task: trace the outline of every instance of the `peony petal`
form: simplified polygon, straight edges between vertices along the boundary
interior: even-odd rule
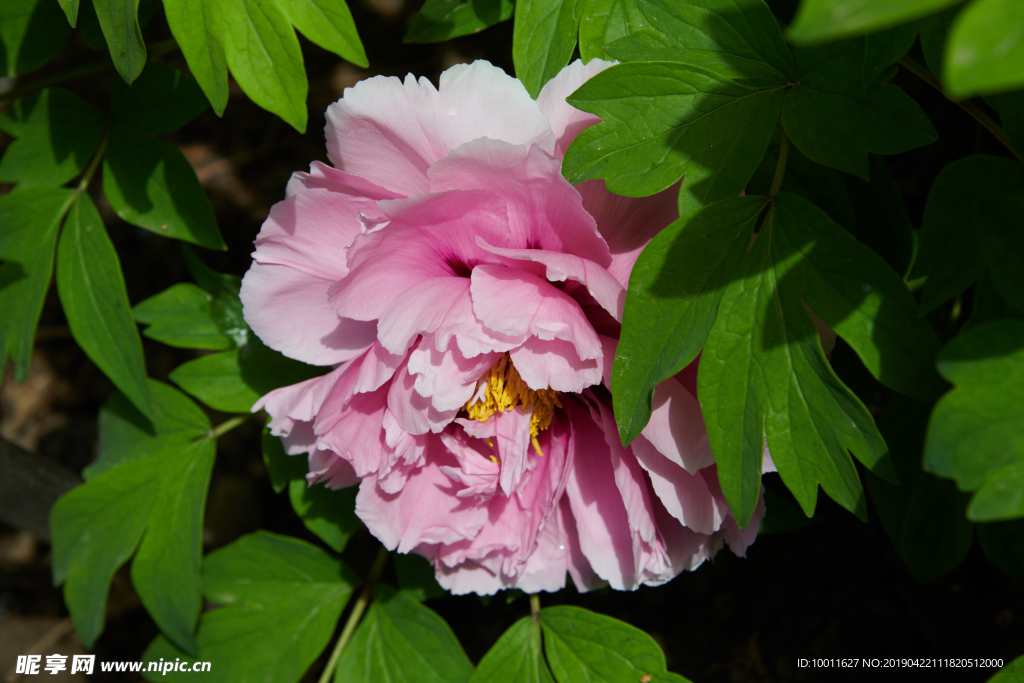
[[[566,406],[572,423],[575,457],[574,465],[570,470],[565,494],[569,501],[576,526],[581,549],[596,574],[617,590],[634,590],[638,584],[629,523],[621,495],[617,488],[607,446],[602,429],[587,415],[571,403]]]
[[[383,348],[379,342],[375,342],[367,351],[361,360],[361,364],[351,389],[352,393],[364,393],[374,391],[378,389],[393,376],[397,369],[405,359],[405,355],[392,354]]]
[[[447,461],[430,461],[409,478],[401,492],[390,495],[381,490],[374,477],[365,477],[361,483],[356,500],[355,512],[375,537],[390,550],[407,553],[421,544],[455,543],[474,538],[487,520],[487,508],[470,503],[452,494],[452,483],[440,469]]]
[[[532,415],[524,411],[520,405],[513,409],[497,414],[490,418],[496,425],[496,441],[501,462],[501,472],[500,483],[505,496],[511,496],[518,486],[527,469],[531,444],[530,424]]]
[[[624,504],[630,528],[645,544],[652,545],[656,543],[656,529],[650,493],[644,472],[632,451],[622,447],[612,412],[602,404],[598,404],[606,444],[610,452],[614,480]]]
[[[358,214],[381,215],[376,202],[319,189],[314,189],[298,193],[274,205],[255,242],[256,248],[253,257],[258,263],[285,265],[318,278],[332,282],[345,276],[348,272],[346,251],[363,229]]]
[[[286,187],[286,198],[305,190],[320,189],[373,200],[397,199],[404,195],[390,191],[372,183],[365,179],[336,169],[319,161],[312,161],[309,173],[301,172],[293,173]]]
[[[537,147],[528,148],[493,139],[479,139],[467,143],[433,166],[428,173],[432,192],[452,190],[487,190],[501,197],[508,206],[508,246],[523,249],[540,249],[571,254],[605,265],[611,262],[608,246],[598,231],[594,219],[584,210],[579,193],[561,174],[561,161]]]
[[[243,306],[243,314],[246,321],[263,343],[289,357],[314,365],[334,365],[354,358],[364,351],[376,338],[376,324],[337,317],[327,301],[328,281],[282,265],[266,265],[254,262],[243,279],[239,295]]]
[[[670,377],[659,384],[654,393],[653,409],[650,421],[641,433],[663,455],[692,474],[715,463],[709,446],[707,434],[698,402],[675,378]]]
[[[428,337],[424,339],[409,356],[409,372],[416,375],[414,388],[417,393],[430,399],[433,406],[439,410],[461,409],[472,396],[479,379],[501,356],[497,353],[483,354],[470,359],[465,358],[454,345],[442,352],[436,349],[433,339]]]
[[[629,276],[640,253],[650,240],[665,227],[678,218],[678,184],[652,196],[640,198],[623,197],[607,191],[603,180],[590,180],[575,187],[581,195],[583,206],[596,220],[598,229],[608,244],[611,255],[611,262],[607,269],[624,287],[628,287]]]
[[[507,239],[507,222],[504,201],[492,193],[480,191],[454,191],[380,203],[390,221],[385,227],[357,237],[348,251],[349,274],[329,287],[328,299],[338,315],[359,320],[376,320],[395,299],[403,295],[413,286],[434,278],[453,278],[468,275],[474,264],[482,262],[497,263],[497,258],[476,245],[475,236],[483,233],[496,240]]]
[[[336,490],[346,488],[358,484],[360,479],[350,464],[332,451],[316,449],[309,456],[309,472],[306,476],[309,485],[322,482],[327,488]]]
[[[450,151],[470,140],[486,137],[524,145],[539,144],[549,152],[554,150],[554,141],[547,120],[520,82],[485,61],[455,65],[443,73],[437,90],[425,77],[415,81],[411,74],[403,81],[393,77],[376,77],[364,80],[346,90],[343,99],[328,107],[326,131],[328,157],[337,168],[409,197],[427,190],[426,170],[434,163],[447,156]]]
[[[571,63],[545,84],[537,98],[537,104],[548,120],[556,141],[556,156],[563,157],[568,146],[584,128],[598,123],[602,120],[595,115],[579,110],[566,102],[566,98],[593,76],[615,63],[598,59],[593,59],[585,64],[579,59]]]
[[[414,436],[429,432],[438,433],[453,421],[459,408],[443,411],[437,410],[431,403],[429,399],[416,392],[414,388],[416,376],[410,373],[407,366],[398,370],[388,389],[387,400],[388,407],[404,430]]]
[[[621,322],[626,293],[625,289],[605,268],[590,260],[567,254],[537,249],[509,249],[491,246],[478,236],[477,241],[483,249],[510,260],[530,261],[544,265],[546,279],[553,282],[563,282],[568,279],[576,281],[584,285],[593,297],[617,322]]]
[[[474,268],[471,279],[471,292],[474,313],[485,326],[502,334],[515,335],[531,334],[542,340],[560,339],[571,343],[582,361],[602,358],[603,350],[597,335],[577,302],[542,279],[526,272],[501,266],[480,265]]]
[[[527,342],[510,352],[510,358],[523,380],[534,390],[550,388],[560,392],[581,393],[585,388],[601,382],[602,360],[580,360],[573,345],[563,340],[545,341],[531,337]]]
[[[630,447],[641,465],[648,473],[655,492],[669,514],[686,527],[701,534],[711,534],[719,530],[724,520],[729,514],[729,508],[712,495],[704,479],[700,474],[691,474],[663,455],[645,437],[639,436]]]
[[[469,296],[470,281],[465,278],[448,276],[433,278],[413,285],[393,300],[382,313],[378,325],[378,337],[382,345],[389,351],[396,354],[405,354],[417,335],[430,335],[441,326],[449,312],[460,299]]]

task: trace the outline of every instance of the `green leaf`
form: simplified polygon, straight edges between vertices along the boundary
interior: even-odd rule
[[[244,319],[242,304],[239,297],[241,278],[234,275],[217,272],[205,265],[188,245],[183,244],[182,249],[186,264],[190,272],[200,286],[212,295],[210,310],[211,315],[223,333],[233,340],[237,347],[243,347],[255,338]]]
[[[863,494],[850,451],[870,470],[891,479],[886,447],[868,410],[838,378],[825,358],[808,306],[852,345],[869,369],[882,379],[915,386],[927,362],[915,357],[911,368],[893,367],[920,343],[931,343],[928,333],[912,315],[912,300],[896,274],[811,204],[789,193],[780,193],[739,269],[739,277],[727,286],[704,348],[697,379],[701,405],[724,493],[739,523],[745,526],[759,497],[764,438],[781,477],[809,517],[814,511],[818,483],[838,503],[861,516],[865,513]],[[748,224],[738,238],[742,244],[751,241],[753,225]]]
[[[1017,519],[1013,521],[984,523],[977,525],[979,539],[981,547],[990,562],[1007,575],[1016,579],[1024,579],[1024,520]],[[1024,666],[1019,670],[1024,672]]]
[[[877,424],[888,444],[900,485],[891,484],[871,475],[867,479],[868,489],[883,526],[912,574],[922,583],[938,578],[961,564],[967,556],[973,541],[973,526],[964,515],[968,496],[957,491],[953,483],[921,471],[920,461],[931,405],[895,396],[887,404]]]
[[[98,459],[83,470],[83,475],[87,482],[121,464],[154,457],[158,458],[173,457],[175,453],[188,447],[190,442],[209,431],[210,423],[204,412],[187,396],[166,384],[149,380],[147,389],[151,398],[152,418],[145,418],[121,392],[113,393],[102,407],[99,414],[99,430]]]
[[[495,24],[512,18],[515,5],[512,0],[427,0],[413,19],[403,39],[407,43],[429,43],[445,41],[455,37],[476,33]]]
[[[473,666],[446,622],[433,611],[405,595],[383,586],[377,586],[376,591],[378,599],[371,607],[339,659],[334,678],[335,683],[374,683],[381,681],[419,683],[466,683],[473,673]]]
[[[53,270],[54,252],[59,227],[74,198],[74,192],[59,187],[18,188],[0,198],[0,275],[0,348],[0,366],[5,366],[8,357],[15,363],[15,380],[21,382],[27,377],[36,329]]]
[[[147,417],[152,416],[146,386],[146,371],[141,340],[132,316],[118,255],[106,232],[103,222],[88,194],[82,193],[71,206],[59,243],[57,261],[57,285],[62,305],[74,338],[88,356],[132,402]]]
[[[218,116],[222,115],[228,100],[228,71],[222,35],[218,22],[217,4],[202,0],[163,0],[167,20],[173,36],[184,54],[190,70]]]
[[[146,63],[146,49],[141,32],[138,17],[139,0],[93,0],[93,4],[116,70],[126,83],[131,84],[141,73]]]
[[[223,42],[227,64],[239,85],[256,104],[279,116],[301,133],[305,131],[307,120],[306,102],[308,87],[301,50],[296,35],[287,18],[276,3],[257,0],[219,0],[216,4],[217,19],[216,24],[223,33]]]
[[[153,641],[142,657],[146,661],[183,659],[189,662],[209,661],[217,679],[237,683],[295,683],[300,679],[327,644],[358,579],[345,565],[314,546],[298,539],[262,531],[246,536],[208,555],[204,560],[203,589],[207,599],[227,607],[206,612],[201,619],[196,637],[199,655],[191,657],[176,648],[162,635]],[[194,681],[191,673],[173,672],[166,674],[150,672],[145,677],[152,681]]]
[[[65,14],[69,23],[72,28],[76,27],[79,7],[79,0],[58,0],[58,2]]]
[[[939,357],[939,371],[956,386],[936,404],[929,424],[924,461],[925,469],[940,476],[955,479],[961,491],[976,491],[968,510],[968,517],[976,521],[994,521],[1024,516],[1024,376],[1024,320],[1003,320],[977,325],[963,332],[950,342]]]
[[[798,83],[789,91],[782,114],[783,124],[794,145],[811,160],[869,179],[869,153],[888,155],[899,153],[929,144],[938,138],[935,129],[917,103],[896,86],[876,83],[867,88],[863,88],[865,57],[863,41],[855,40],[818,47],[798,48],[795,52],[799,73]]]
[[[280,493],[286,489],[293,480],[300,480],[305,481],[305,476],[308,471],[308,458],[304,455],[289,456],[285,452],[280,438],[270,434],[269,429],[264,429],[261,440],[263,459],[275,493]]]
[[[61,48],[70,32],[70,28],[59,6],[52,0],[5,0],[0,5],[0,77],[14,77],[29,73],[49,61]]]
[[[644,16],[638,8],[635,0],[577,0],[579,23],[579,41],[580,55],[585,63],[594,58],[608,59],[604,48],[617,40],[635,32],[644,30],[646,21]]]
[[[293,25],[314,43],[365,69],[369,64],[362,44],[359,38],[350,10],[343,0],[278,0],[278,5]]]
[[[1020,683],[1024,674],[1024,654],[1010,662],[993,676],[988,679],[987,683]]]
[[[195,285],[187,283],[179,283],[137,304],[133,309],[134,320],[149,326],[142,332],[147,337],[174,347],[219,350],[231,348],[233,340],[224,334],[213,318],[211,310],[212,295]]]
[[[96,149],[106,126],[106,116],[70,92],[56,88],[50,88],[15,101],[9,110],[0,117],[0,129],[18,139],[8,146],[0,162],[0,182],[19,182],[21,186],[38,185],[61,185],[77,175],[86,165]]]
[[[960,8],[954,6],[935,14],[931,15],[920,22],[920,39],[922,51],[925,59],[925,63],[930,71],[937,76],[942,72],[942,66],[943,54],[950,27]]]
[[[863,0],[857,3],[846,0],[803,0],[793,23],[788,30],[788,37],[795,42],[822,42],[876,31],[896,26],[941,10],[956,3],[960,0]]]
[[[1024,86],[1024,33],[1021,29],[1024,24],[1024,4],[1016,0],[974,0],[958,15],[952,24],[945,50],[943,82],[952,97],[959,98],[1010,90]]]
[[[654,390],[661,381],[677,373],[696,358],[712,325],[723,290],[748,245],[738,238],[750,230],[765,204],[763,197],[740,197],[712,204],[694,214],[684,216],[661,231],[642,252],[632,271],[624,310],[622,332],[616,352],[611,381],[615,415],[622,442],[627,444],[633,441],[650,419]]]
[[[929,312],[948,299],[961,293],[981,276],[987,266],[1000,293],[1017,309],[1024,312],[1024,275],[1019,267],[1024,254],[1024,241],[1019,230],[1010,230],[1024,210],[1024,168],[1014,160],[986,155],[973,155],[949,164],[940,173],[931,187],[922,225],[920,250],[911,277],[927,276],[920,304],[921,314]]]
[[[254,403],[263,395],[276,388],[304,381],[322,373],[323,369],[292,360],[266,347],[254,337],[245,347],[207,355],[180,365],[168,376],[180,387],[214,409],[224,412],[249,412]]]
[[[568,63],[575,49],[578,21],[575,13],[578,0],[517,0],[513,36],[513,60],[517,77],[523,84],[532,97],[536,98],[544,84],[560,72]]]
[[[1024,89],[1012,92],[995,95],[985,98],[999,114],[1001,126],[1017,152],[1024,149]]]
[[[914,43],[919,31],[917,23],[911,23],[868,35],[864,37],[865,47],[863,81],[864,87],[868,87],[892,65],[905,56]]]
[[[174,239],[179,239],[212,249],[226,249],[217,226],[211,206],[191,166],[178,149],[167,144],[128,130],[116,128],[111,131],[106,155],[103,162],[104,191],[112,207],[124,221]]]
[[[289,497],[295,511],[308,529],[321,539],[334,551],[340,553],[345,547],[350,537],[361,527],[361,523],[354,513],[355,499],[358,487],[354,486],[339,490],[332,490],[321,484],[308,484],[304,478],[289,482]],[[300,461],[306,459],[299,456],[294,457]]]
[[[647,61],[672,61],[704,68],[718,75],[764,86],[785,84],[793,80],[794,64],[774,16],[763,0],[704,0],[700,3],[682,2],[675,0],[645,0],[635,4],[646,20],[637,32],[615,41],[608,51],[614,58],[623,48],[636,53],[634,57]]]
[[[90,648],[103,629],[106,598],[113,573],[140,547],[133,570],[133,584],[145,606],[163,632],[186,648],[194,648],[191,632],[200,609],[199,570],[203,506],[215,452],[215,441],[201,438],[207,430],[193,430],[190,441],[184,441],[180,432],[161,433],[160,413],[175,413],[184,397],[161,383],[150,380],[148,388],[154,411],[155,434],[148,439],[138,438],[127,429],[122,431],[122,441],[136,446],[129,459],[118,453],[121,463],[100,473],[58,500],[51,513],[54,584],[65,583],[65,600],[82,641]],[[145,419],[121,397],[120,408],[130,415],[135,425]]]
[[[784,98],[783,89],[750,89],[705,69],[669,62],[637,62],[615,65],[592,78],[566,100],[573,106],[601,117],[602,123],[584,129],[570,146],[563,162],[563,173],[573,184],[596,178],[606,178],[608,190],[629,196],[644,196],[664,190],[685,175],[680,198],[680,214],[688,213],[707,203],[739,195],[759,163],[767,147]]]
[[[404,594],[418,601],[422,601],[434,598],[442,597],[448,594],[437,582],[433,565],[427,560],[421,556],[413,553],[401,554],[392,555],[399,587]]]
[[[616,683],[622,681],[638,681],[686,683],[687,678],[667,672],[664,653],[654,640],[644,632],[621,621],[577,607],[559,606],[540,610],[539,617],[544,637],[544,650],[556,680],[560,683],[575,681],[588,681],[592,683]]]
[[[540,626],[530,617],[523,617],[510,627],[484,656],[470,680],[476,683],[555,683],[544,657],[541,644]]]
[[[113,82],[111,92],[111,104],[116,124],[123,129],[131,128],[142,134],[165,134],[175,131],[210,106],[206,98],[195,81],[172,67],[156,62],[151,62],[136,81],[129,86],[119,81]]]

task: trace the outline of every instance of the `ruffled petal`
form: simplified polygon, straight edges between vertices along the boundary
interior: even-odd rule
[[[485,61],[471,63],[457,65],[443,72],[437,89],[425,78],[416,81],[411,74],[405,79],[378,77],[365,80],[346,90],[344,98],[328,107],[326,132],[328,156],[336,168],[408,197],[428,190],[426,170],[464,142],[484,137],[525,145],[537,144],[550,152],[554,150],[554,140],[547,120],[520,82]]]
[[[407,365],[398,370],[390,385],[387,396],[387,405],[403,429],[413,436],[429,432],[438,433],[453,421],[459,408],[442,411],[435,408],[429,399],[415,391],[416,375],[410,374]]]
[[[508,206],[508,246],[521,249],[532,248],[573,254],[605,266],[611,262],[608,246],[597,230],[595,221],[583,208],[579,193],[561,174],[561,161],[537,147],[516,146],[500,140],[480,139],[464,144],[430,169],[431,191],[438,192],[452,190],[487,190],[503,198]]]
[[[685,527],[702,534],[711,534],[719,530],[729,511],[728,506],[712,494],[700,473],[691,474],[663,455],[644,437],[640,436],[631,444],[631,448],[641,465],[649,475],[653,489],[669,514]]]
[[[291,358],[315,365],[334,365],[354,358],[364,351],[376,339],[376,323],[359,321],[338,317],[327,302],[329,281],[282,265],[266,265],[254,262],[242,281],[240,296],[245,320],[264,344]]]
[[[417,335],[432,335],[442,324],[451,310],[460,299],[469,297],[470,281],[465,278],[449,276],[434,278],[415,284],[393,300],[382,313],[378,325],[378,337],[382,345],[389,351],[396,354],[404,354]]]
[[[474,268],[471,279],[471,291],[474,313],[486,327],[506,335],[532,335],[541,340],[560,339],[571,343],[580,359],[589,360],[602,358],[603,350],[597,335],[577,302],[544,280],[532,274],[502,266],[481,265]]]
[[[489,353],[466,359],[454,345],[442,352],[438,350],[430,337],[424,339],[409,356],[409,372],[415,375],[414,390],[421,395],[430,399],[434,407],[439,410],[461,409],[472,397],[478,380],[501,356],[497,353]]]
[[[396,199],[404,195],[387,190],[363,178],[336,169],[319,161],[312,161],[309,173],[297,172],[293,173],[286,187],[286,198],[305,190],[320,189],[373,200]]]
[[[550,388],[560,392],[579,393],[584,389],[601,381],[601,360],[581,360],[572,344],[563,340],[544,341],[533,337],[524,344],[510,352],[510,358],[523,380],[534,390]]]
[[[586,65],[580,60],[573,61],[545,84],[537,98],[537,105],[546,116],[549,122],[556,141],[556,156],[563,157],[567,148],[579,133],[586,127],[599,123],[601,119],[595,115],[579,110],[566,102],[566,98],[594,75],[613,65],[613,63],[599,59],[592,59]]]
[[[501,462],[500,484],[505,496],[511,496],[518,486],[529,464],[529,450],[531,446],[531,437],[530,430],[531,414],[524,411],[520,405],[512,409],[495,415],[489,419],[495,421],[497,447]]]
[[[332,451],[317,449],[309,454],[309,473],[305,476],[310,486],[316,483],[323,483],[327,488],[337,490],[358,484],[360,480],[352,465]]]
[[[670,460],[692,474],[715,463],[698,402],[675,378],[670,377],[659,384],[655,391],[651,420],[641,433],[660,452]]]

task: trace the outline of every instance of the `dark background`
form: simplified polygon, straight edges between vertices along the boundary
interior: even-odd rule
[[[1011,659],[1024,652],[1023,585],[995,569],[975,542],[965,563],[945,576],[922,586],[912,577],[871,509],[871,522],[862,523],[821,495],[815,524],[789,532],[761,536],[743,560],[724,551],[713,561],[658,588],[579,595],[572,589],[541,597],[542,605],[576,604],[626,621],[649,632],[664,647],[670,668],[700,683],[763,681],[985,681],[995,670],[887,670],[798,668],[798,658],[970,657]],[[359,79],[376,74],[436,77],[450,65],[483,57],[511,73],[511,22],[441,45],[405,45],[400,41],[419,0],[353,0],[350,4],[370,60],[370,70],[361,70],[302,40],[309,82],[309,128],[304,136],[250,102],[233,83],[231,100],[221,121],[210,110],[169,138],[193,164],[213,205],[229,251],[201,255],[215,269],[240,275],[248,268],[251,243],[271,205],[282,198],[288,175],[326,157],[322,131],[324,109]],[[114,388],[73,342],[52,286],[40,324],[31,374],[23,385],[14,385],[9,366],[0,391],[0,436],[78,472],[95,456],[97,410]],[[208,502],[204,543],[208,552],[260,527],[317,541],[294,515],[285,495],[273,494],[260,453],[258,419],[222,437]],[[74,634],[65,634],[67,622],[60,589],[50,586],[49,546],[24,532],[0,525],[0,682],[17,655],[48,634],[61,637],[53,651],[78,652]],[[915,225],[919,225],[929,186],[945,163],[976,152],[1003,154],[995,141],[964,112],[903,70],[894,80],[922,105],[940,133],[937,144],[887,159]],[[189,277],[178,244],[117,220],[99,192],[94,194],[122,261],[132,305]],[[472,660],[478,661],[505,628],[530,610],[524,595],[514,593],[483,600],[474,596],[437,598],[427,602],[451,624]],[[157,631],[132,590],[126,567],[112,585],[107,626],[95,649],[99,660],[137,660]],[[105,58],[75,32],[57,58],[20,84]],[[173,349],[143,338],[149,374],[158,380],[197,352]],[[105,110],[113,69],[62,84]],[[365,574],[378,544],[364,529],[349,543],[344,560]],[[159,9],[143,31],[149,44],[171,37]],[[876,415],[886,411],[886,396],[869,389],[865,398]],[[182,55],[173,51],[160,59],[187,71]],[[765,484],[785,496],[783,485],[771,474]],[[326,653],[303,680],[316,681]],[[776,3],[781,17],[789,17],[790,3]],[[395,581],[394,568],[386,568],[384,581]],[[122,674],[93,680],[130,680]]]

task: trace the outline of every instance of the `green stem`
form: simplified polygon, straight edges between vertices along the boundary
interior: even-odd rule
[[[109,137],[109,125],[104,132],[102,137],[93,156],[84,172],[80,181],[75,191],[76,196],[80,194],[86,190],[93,176],[100,164],[103,158]]]
[[[215,439],[232,430],[244,422],[252,416],[250,415],[239,415],[229,419],[213,428],[199,438]]]
[[[372,589],[382,572],[389,554],[386,548],[381,547],[368,575],[362,592],[354,605],[328,661],[326,666],[320,678],[318,683],[329,683],[342,653],[353,634],[372,598]]]
[[[534,593],[529,595],[529,599],[531,611],[531,614],[534,620],[537,621],[540,609],[539,594]]]
[[[113,68],[113,62],[109,58],[90,64],[81,66],[36,80],[25,85],[0,94],[0,101],[18,98],[47,87],[89,74],[101,72]],[[177,48],[176,42],[173,38],[153,44],[148,47],[147,54],[149,58],[161,56]]]
[[[975,104],[967,100],[957,100],[951,97],[944,89],[942,85],[925,67],[907,56],[899,60],[899,64],[926,82],[950,101],[959,106],[985,128],[1019,161],[1024,163],[1024,156],[1013,145],[1001,127],[991,117]]]
[[[769,199],[773,199],[780,189],[784,176],[788,155],[790,143],[787,135],[784,132],[780,149],[777,166],[771,187],[769,193]]]

